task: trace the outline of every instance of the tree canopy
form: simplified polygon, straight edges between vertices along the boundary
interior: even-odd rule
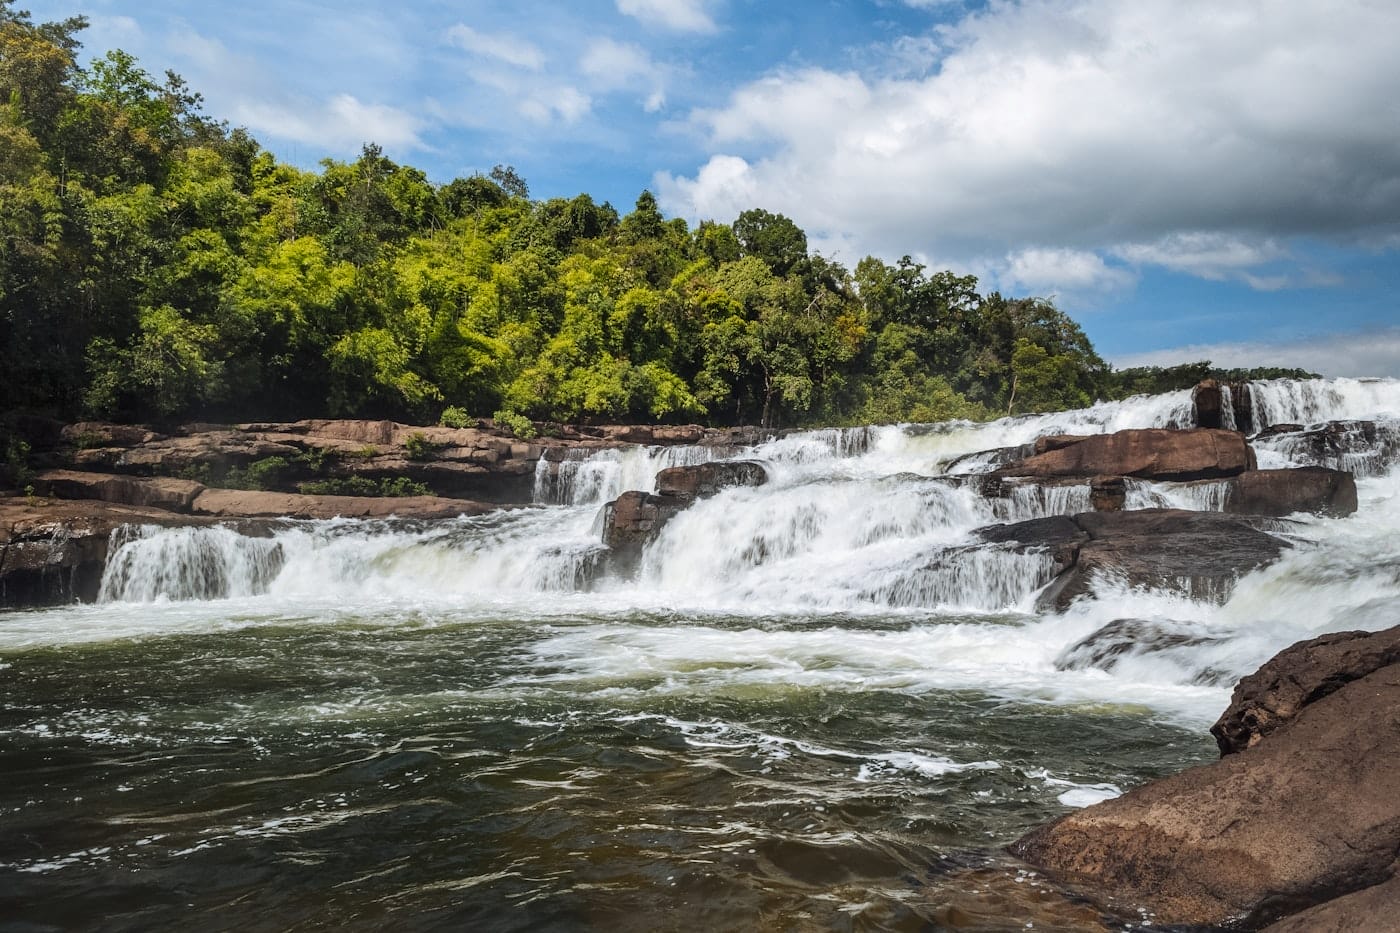
[[[666,219],[647,190],[627,214],[587,196],[532,200],[527,182],[510,165],[438,185],[368,142],[355,161],[324,160],[316,173],[281,163],[246,132],[204,115],[201,98],[172,72],[157,80],[119,49],[81,68],[76,57],[83,18],[41,24],[0,0],[0,391],[9,406],[57,415],[150,420],[364,415],[434,420],[445,407],[539,419],[742,422],[776,425],[969,418],[1080,405],[1124,388],[1073,321],[1045,300],[978,293],[976,278],[926,270],[907,256],[892,266],[870,256],[850,270],[811,251],[805,234],[790,218],[755,207],[729,222]]]

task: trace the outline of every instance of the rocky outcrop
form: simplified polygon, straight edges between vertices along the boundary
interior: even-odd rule
[[[318,496],[271,492],[216,489],[206,489],[193,501],[192,514],[221,518],[278,517],[300,519],[363,518],[389,518],[436,519],[482,514],[500,507],[472,501],[433,496],[388,497]]]
[[[1063,611],[1078,597],[1089,595],[1098,581],[1117,578],[1132,587],[1170,590],[1205,599],[1224,600],[1240,576],[1277,559],[1290,544],[1272,532],[1277,523],[1249,517],[1166,509],[1150,509],[1118,512],[1095,512],[982,528],[976,532],[981,541],[1052,553],[1061,572],[1040,595],[1037,608]]]
[[[1042,478],[1114,475],[1164,481],[1184,481],[1234,476],[1256,467],[1255,454],[1238,432],[1203,429],[1188,430],[1142,429],[1079,438],[1066,437],[1050,439],[1063,446],[1049,446],[1042,452],[997,470],[998,475]]]
[[[1247,433],[1254,431],[1251,392],[1249,383],[1219,383],[1216,379],[1204,379],[1194,387],[1192,395],[1194,418],[1196,427],[1218,429],[1232,425],[1234,429]]]
[[[1223,756],[1240,752],[1251,747],[1298,716],[1304,708],[1330,695],[1345,685],[1400,662],[1400,627],[1377,633],[1351,631],[1329,634],[1295,644],[1277,655],[1254,673],[1242,679],[1235,688],[1230,705],[1211,729]]]
[[[763,464],[752,460],[726,460],[663,469],[656,474],[656,490],[658,495],[689,499],[703,498],[715,495],[723,488],[737,486],[760,486],[768,482],[768,473]]]
[[[690,504],[690,500],[629,490],[604,507],[603,542],[624,559],[638,557],[642,549],[661,529],[673,517]]]
[[[208,520],[177,515],[163,510],[86,501],[74,502],[27,498],[0,499],[0,606],[13,607],[48,605],[96,599],[113,531],[127,524],[179,525],[208,523]]]
[[[154,508],[184,514],[191,513],[194,502],[205,489],[203,485],[193,481],[169,478],[139,478],[121,475],[60,470],[51,470],[38,474],[33,485],[41,495],[70,499],[89,499],[115,504]]]
[[[1400,851],[1400,666],[1390,659],[1400,629],[1375,634],[1345,633],[1295,645],[1268,663],[1235,701],[1272,710],[1259,724],[1270,728],[1242,733],[1245,750],[1138,788],[1120,797],[1070,814],[1021,838],[1011,852],[1098,897],[1151,911],[1156,925],[1236,925],[1249,930],[1293,913],[1298,915],[1271,930],[1391,929],[1370,919],[1353,928],[1346,921],[1396,906],[1396,853]]]
[[[1293,461],[1348,471],[1364,476],[1379,475],[1400,461],[1400,433],[1394,425],[1360,420],[1347,420],[1308,426],[1293,424],[1275,424],[1260,432],[1253,441],[1262,449],[1276,450]]]

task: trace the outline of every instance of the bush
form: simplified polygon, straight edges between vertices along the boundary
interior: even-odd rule
[[[250,490],[268,490],[276,487],[282,479],[282,475],[289,465],[285,457],[273,456],[250,463],[245,469],[231,468],[221,482],[215,484],[226,488]]]
[[[473,418],[462,408],[455,406],[450,406],[443,410],[439,420],[441,426],[459,429],[478,427],[478,420]]]
[[[304,482],[297,486],[301,493],[311,495],[333,495],[369,497],[433,496],[432,490],[424,484],[405,477],[383,478],[377,481],[361,476],[353,476]]]
[[[537,433],[533,422],[525,416],[517,412],[509,410],[500,410],[493,415],[493,419],[498,427],[508,430],[515,438],[528,439],[536,437]]]
[[[408,460],[419,461],[430,459],[438,446],[428,440],[426,436],[420,432],[414,432],[406,438],[404,445]]]

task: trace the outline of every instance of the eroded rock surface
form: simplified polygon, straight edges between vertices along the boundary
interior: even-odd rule
[[[1069,436],[1046,439],[1046,449],[1016,463],[1001,467],[995,472],[1005,476],[1052,477],[1112,475],[1167,481],[1182,481],[1233,476],[1257,467],[1254,454],[1242,435],[1233,431],[1202,429],[1187,430],[1141,429],[1075,439]]]

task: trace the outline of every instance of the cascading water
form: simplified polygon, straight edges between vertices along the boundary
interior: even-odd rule
[[[113,543],[100,604],[0,615],[0,668],[10,700],[1,713],[0,870],[39,920],[60,927],[74,904],[136,926],[238,916],[255,926],[447,923],[483,928],[649,928],[679,910],[698,928],[859,924],[874,929],[945,925],[952,909],[967,928],[1081,929],[997,851],[1031,825],[1214,754],[1203,728],[1223,709],[1234,681],[1289,643],[1324,631],[1400,624],[1400,473],[1393,458],[1371,457],[1352,518],[1295,517],[1284,526],[1295,547],[1276,563],[1243,578],[1224,601],[1132,589],[1108,579],[1063,613],[1037,611],[1036,593],[1056,573],[1052,555],[977,543],[979,526],[1089,510],[1088,486],[1003,481],[990,499],[981,480],[998,458],[966,455],[1030,444],[1039,436],[1189,424],[1189,391],[994,422],[800,432],[737,451],[692,446],[611,451],[540,467],[535,506],[440,522],[288,522],[255,539],[221,528],[141,529]],[[1374,420],[1331,448],[1284,434],[1258,439],[1261,466],[1308,462],[1321,449],[1364,458],[1363,441],[1384,449],[1400,405],[1400,383],[1336,380],[1251,386],[1257,425]],[[678,513],[632,563],[616,563],[600,542],[600,504],[627,488],[651,489],[655,471],[724,455],[764,462],[768,485],[727,489]],[[1228,484],[1128,482],[1128,507],[1219,508]],[[978,870],[976,886],[928,868],[934,863]]]

